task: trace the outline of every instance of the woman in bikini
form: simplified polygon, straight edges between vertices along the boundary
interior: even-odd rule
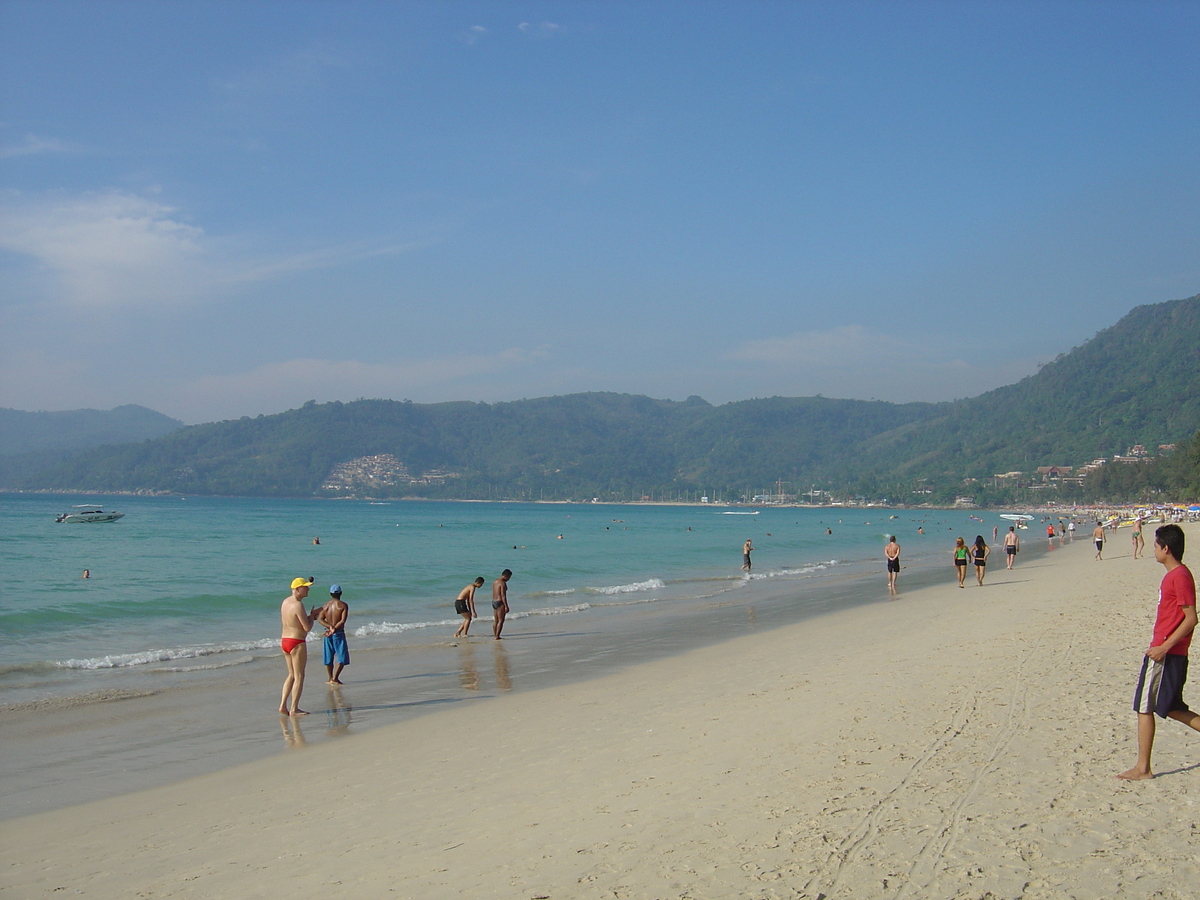
[[[965,574],[969,559],[969,551],[962,537],[957,537],[953,557],[957,572],[958,580],[958,586],[963,589],[964,586]]]
[[[990,554],[990,547],[986,544],[982,535],[977,535],[973,548],[973,554],[978,586],[982,586],[986,569],[987,559]]]

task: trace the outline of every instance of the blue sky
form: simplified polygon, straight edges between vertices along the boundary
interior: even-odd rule
[[[1141,305],[1200,293],[1200,3],[434,2],[0,2],[0,406],[52,410],[140,403],[191,423],[280,411],[313,399],[507,400],[596,389],[719,402],[770,395],[932,400],[969,396],[1018,380]]]

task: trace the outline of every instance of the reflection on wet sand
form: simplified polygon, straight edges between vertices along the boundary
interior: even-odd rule
[[[300,749],[306,746],[306,741],[301,726],[299,718],[293,717],[281,716],[280,722],[283,739],[288,748]]]
[[[459,660],[460,664],[460,682],[462,689],[476,691],[480,690],[480,680],[474,656],[474,646],[469,640],[465,640],[460,646]]]
[[[329,708],[326,713],[327,719],[327,733],[331,736],[343,736],[348,734],[352,720],[353,707],[346,702],[342,696],[341,685],[328,685],[328,698]]]
[[[498,690],[503,691],[510,691],[512,688],[512,683],[509,671],[509,663],[506,648],[498,641],[493,643],[494,650],[495,672],[496,682]]]

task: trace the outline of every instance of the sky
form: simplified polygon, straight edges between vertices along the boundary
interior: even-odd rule
[[[1200,294],[1200,2],[1130,2],[490,2],[0,0],[0,406],[29,410],[102,409],[134,402],[192,423],[280,412],[312,400],[505,401],[588,390],[721,402],[780,395],[925,402],[967,397],[1019,380],[1142,305]]]

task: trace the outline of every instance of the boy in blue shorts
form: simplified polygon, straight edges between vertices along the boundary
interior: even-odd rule
[[[1182,563],[1184,548],[1184,533],[1178,525],[1169,524],[1156,529],[1153,549],[1157,560],[1167,569],[1160,586],[1159,600],[1151,644],[1145,653],[1134,699],[1134,709],[1138,716],[1138,760],[1134,768],[1115,776],[1123,780],[1146,780],[1154,777],[1151,767],[1151,754],[1156,724],[1154,716],[1173,718],[1200,732],[1200,715],[1189,710],[1181,694],[1186,679],[1188,659],[1187,654],[1193,632],[1197,623],[1195,582],[1191,572]]]
[[[343,669],[351,661],[345,634],[345,627],[348,616],[348,606],[342,599],[342,588],[335,584],[330,586],[330,599],[318,612],[317,621],[326,627],[323,637],[323,659],[328,675],[327,685],[341,685],[340,676]]]

